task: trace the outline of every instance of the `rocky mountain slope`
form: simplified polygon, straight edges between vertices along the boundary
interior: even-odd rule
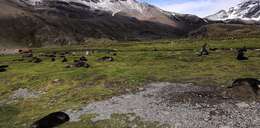
[[[235,7],[231,7],[228,11],[224,10],[222,10],[218,12],[217,13],[206,17],[207,19],[212,20],[221,20],[234,19],[251,20],[255,20],[260,21],[260,0],[246,0],[240,3]]]
[[[10,44],[28,46],[41,46],[57,44],[67,44],[83,42],[90,38],[106,38],[114,40],[129,40],[163,38],[171,38],[187,36],[188,32],[198,28],[207,23],[204,20],[194,15],[184,15],[167,12],[146,3],[141,3],[134,0],[2,0],[0,4],[0,44]]]

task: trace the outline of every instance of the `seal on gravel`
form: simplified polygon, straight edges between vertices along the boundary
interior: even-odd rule
[[[257,98],[260,93],[259,91],[260,89],[260,81],[258,79],[252,78],[240,78],[238,79],[237,79],[233,82],[231,87],[229,87],[230,91],[229,90],[229,94],[232,98],[247,99]]]
[[[31,125],[31,128],[53,128],[58,126],[70,120],[70,118],[66,113],[62,112],[54,112],[35,122]]]

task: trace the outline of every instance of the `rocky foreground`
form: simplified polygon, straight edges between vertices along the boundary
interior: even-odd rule
[[[163,124],[168,124],[173,127],[184,128],[204,127],[217,128],[234,128],[232,127],[240,128],[256,128],[260,127],[260,102],[254,101],[249,101],[234,99],[229,97],[225,97],[219,88],[195,86],[191,84],[158,83],[149,84],[145,89],[140,89],[141,91],[135,94],[129,94],[111,98],[111,99],[105,101],[97,102],[85,106],[78,110],[67,110],[67,112],[70,116],[72,122],[79,121],[81,116],[87,114],[97,114],[97,116],[91,120],[94,122],[110,118],[112,114],[132,114],[137,115],[130,118],[135,119],[133,118],[140,117],[146,121],[157,121]]]

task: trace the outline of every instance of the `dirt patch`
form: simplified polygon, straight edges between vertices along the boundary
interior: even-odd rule
[[[35,92],[27,90],[29,89],[23,88],[21,88],[17,90],[13,92],[13,93],[10,97],[10,99],[14,100],[23,99],[34,98],[38,98],[40,94],[40,92]]]

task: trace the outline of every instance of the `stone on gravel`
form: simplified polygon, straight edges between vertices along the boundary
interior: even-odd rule
[[[220,126],[220,128],[232,128],[229,126]]]
[[[52,83],[57,84],[59,84],[63,82],[64,81],[60,79],[56,79],[52,81]]]
[[[240,108],[246,108],[250,107],[249,104],[245,103],[246,102],[243,102],[235,104]]]

